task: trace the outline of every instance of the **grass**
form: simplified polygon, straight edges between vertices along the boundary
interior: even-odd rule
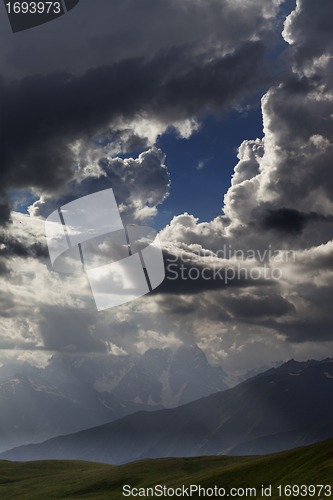
[[[80,461],[69,461],[57,460],[28,462],[18,462],[0,461],[0,500],[56,500],[60,499],[75,500],[115,500],[136,497],[124,497],[121,490],[125,484],[138,488],[153,487],[158,484],[174,488],[196,484],[204,488],[224,487],[227,491],[231,488],[257,488],[257,495],[251,497],[262,499],[261,486],[273,486],[271,499],[288,498],[283,496],[279,498],[276,486],[281,485],[314,485],[321,484],[333,486],[333,439],[316,444],[270,455],[247,457],[205,456],[207,457],[148,459],[119,466]],[[317,495],[312,498],[329,498],[323,494]],[[158,498],[151,496],[140,496],[136,498]],[[311,498],[298,495],[291,498]],[[191,498],[200,498],[194,494]]]

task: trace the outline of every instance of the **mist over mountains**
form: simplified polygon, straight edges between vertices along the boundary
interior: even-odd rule
[[[178,406],[215,392],[227,389],[230,382],[227,375],[220,366],[212,367],[208,362],[204,352],[196,346],[183,346],[175,352],[169,349],[150,349],[140,356],[121,355],[95,356],[54,356],[45,368],[37,368],[25,363],[22,367],[6,365],[0,369],[0,451],[23,444],[38,442],[58,435],[71,433],[113,421],[131,413],[141,410],[153,410]]]
[[[117,421],[69,435],[57,437],[40,444],[22,446],[0,454],[1,459],[14,460],[76,459],[118,464],[149,458],[194,456],[220,454],[266,454],[320,441],[333,436],[333,359],[328,358],[322,361],[311,361],[299,363],[292,360],[279,367],[254,377],[231,389],[225,390],[172,409],[166,409],[150,412],[141,411],[121,418]]]

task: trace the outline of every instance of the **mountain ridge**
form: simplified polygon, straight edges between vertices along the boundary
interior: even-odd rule
[[[68,434],[116,420],[139,410],[152,411],[166,407],[173,407],[228,388],[224,381],[226,376],[221,367],[214,367],[209,364],[205,355],[197,346],[181,347],[175,352],[168,349],[150,349],[140,357],[111,355],[105,356],[54,356],[45,368],[37,368],[25,363],[20,371],[14,366],[0,367],[0,452],[25,443],[39,442],[57,435]]]
[[[232,389],[217,393],[173,409],[164,409],[153,412],[137,412],[110,423],[74,434],[58,437],[40,444],[22,446],[1,454],[0,458],[15,460],[48,459],[79,459],[118,464],[145,458],[150,458],[204,455],[222,453],[246,442],[274,434],[292,432],[298,433],[303,429],[318,426],[333,419],[332,395],[333,385],[333,364],[331,360],[323,362],[315,362],[298,372],[298,376],[293,373],[283,373],[257,377]],[[332,433],[330,426],[326,432]]]

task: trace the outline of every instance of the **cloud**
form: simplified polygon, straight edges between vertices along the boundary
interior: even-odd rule
[[[23,260],[35,259],[43,261],[49,257],[44,230],[44,223],[38,218],[32,219],[25,215],[13,212],[11,221],[6,228],[0,229],[0,256],[1,262],[6,263],[6,268],[8,273],[16,257]]]
[[[64,72],[41,76],[26,77],[17,82],[8,82],[2,79],[0,83],[0,89],[3,101],[1,127],[0,131],[3,145],[0,157],[2,164],[1,177],[2,189],[31,189],[41,194],[56,193],[74,177],[74,166],[85,167],[85,159],[75,154],[78,143],[84,144],[83,150],[94,149],[94,141],[101,137],[119,135],[119,126],[127,135],[132,122],[139,118],[155,120],[159,125],[159,133],[171,125],[183,129],[181,124],[207,111],[222,112],[235,105],[240,98],[267,82],[264,66],[264,46],[261,41],[245,42],[231,53],[221,57],[213,54],[195,55],[187,48],[171,49],[150,60],[140,59],[125,60],[112,65],[94,68],[79,76]],[[133,139],[133,134],[128,137],[127,142]],[[6,206],[1,212],[6,216]],[[13,110],[18,110],[19,117]]]
[[[197,253],[186,251],[173,255],[165,251],[164,256],[166,268],[166,278],[162,284],[153,292],[156,294],[193,295],[210,290],[218,290],[222,289],[226,291],[234,288],[273,287],[277,284],[268,269],[265,271],[261,265],[257,267],[258,263],[254,261],[250,261],[234,259],[221,259],[215,256],[198,258]]]
[[[86,277],[81,275],[62,275],[52,272],[48,259],[45,259],[45,236],[41,236],[40,220],[34,224],[30,222],[29,217],[14,213],[13,221],[1,247],[6,255],[6,264],[11,276],[0,281],[0,311],[1,349],[7,349],[56,351],[65,352],[71,349],[78,352],[85,352],[90,351],[103,352],[107,350],[105,342],[94,335],[94,328],[97,312],[92,307],[92,299]]]
[[[233,51],[239,44],[251,40],[264,39],[267,33],[270,37],[276,21],[275,17],[282,0],[253,0],[249,1],[221,0],[185,0],[181,2],[177,0],[166,0],[152,3],[146,0],[131,0],[120,4],[116,1],[93,3],[87,0],[82,0],[71,15],[61,17],[49,25],[37,28],[28,32],[28,36],[12,36],[6,16],[0,17],[0,28],[4,37],[3,50],[0,57],[0,66],[5,74],[14,79],[36,74],[47,74],[57,70],[65,70],[70,67],[77,74],[82,74],[90,68],[113,64],[120,61],[142,57],[152,57],[160,51],[192,44],[196,53],[201,53],[209,47],[215,47],[224,55]]]
[[[0,259],[0,277],[4,277],[9,275],[10,273],[10,271],[5,262],[3,259]]]
[[[239,148],[237,157],[240,161],[235,167],[231,182],[232,186],[243,183],[244,181],[249,180],[255,177],[259,174],[259,162],[264,153],[264,144],[261,139],[251,140],[252,141],[245,140]]]
[[[7,224],[10,219],[10,211],[11,213],[10,203],[8,200],[7,203],[0,203],[0,226],[3,226]]]
[[[198,170],[202,170],[206,165],[209,161],[213,159],[213,157],[209,157],[207,158],[206,158],[199,160],[198,164],[196,168]]]
[[[332,48],[332,28],[331,23],[332,9],[329,1],[325,0],[320,0],[315,3],[310,0],[297,0],[296,8],[287,18],[285,22],[283,34],[284,39],[290,44],[293,51],[293,60],[299,70],[306,67],[310,67],[314,59],[319,57],[327,51],[330,52]]]
[[[180,3],[174,0],[156,3],[153,8],[147,0],[129,1],[120,8],[114,1],[97,4],[81,1],[73,16],[61,16],[52,26],[60,28],[63,36],[59,39],[57,30],[33,29],[40,37],[6,35],[5,50],[0,59],[0,88],[3,106],[1,123],[2,151],[1,196],[9,189],[29,189],[40,195],[55,193],[73,179],[76,164],[83,170],[91,160],[96,163],[102,157],[94,140],[102,135],[110,137],[117,152],[153,145],[158,135],[173,125],[184,138],[197,128],[196,117],[209,109],[214,112],[222,112],[236,104],[244,95],[267,83],[267,75],[264,66],[264,48],[273,27],[273,22],[281,0],[241,2],[214,0],[201,1],[189,0]],[[0,224],[8,223],[11,203],[4,201],[0,208]],[[0,27],[6,32],[9,20],[2,18]]]
[[[298,211],[294,209],[281,208],[276,210],[268,210],[262,222],[262,226],[264,230],[274,230],[280,233],[288,233],[296,235],[300,234],[309,222],[320,222],[318,221],[333,223],[333,215],[326,216],[318,214],[314,212],[307,214]]]
[[[43,305],[40,309],[40,316],[38,324],[39,333],[45,350],[59,352],[96,352],[105,353],[109,350],[107,344],[95,334],[94,330],[96,327],[96,315],[82,309],[57,307],[53,305]]]
[[[3,231],[2,235],[0,232],[0,257],[4,257],[9,258],[15,256],[26,258],[30,257],[37,258],[49,257],[48,250],[46,245],[38,241],[34,241],[31,245],[26,245],[22,242],[14,238],[9,234],[5,234]]]
[[[109,341],[130,353],[135,353],[138,348],[143,352],[150,347],[175,344],[179,341],[195,340],[204,346],[212,361],[220,363],[222,358],[214,357],[219,350],[224,350],[223,366],[242,363],[244,368],[256,360],[262,364],[265,359],[252,352],[252,346],[262,347],[261,356],[273,356],[277,359],[292,357],[301,352],[304,357],[312,351],[309,343],[316,341],[327,342],[330,317],[328,272],[332,265],[332,243],[318,248],[298,251],[295,262],[284,262],[279,264],[283,271],[283,278],[273,286],[259,286],[254,282],[238,286],[227,286],[205,287],[203,282],[187,280],[187,288],[178,282],[167,294],[161,290],[114,309],[100,313],[96,311],[86,278],[82,275],[60,275],[52,271],[39,261],[30,257],[16,257],[12,259],[13,275],[11,280],[1,284],[1,329],[2,349],[34,350],[38,359],[38,351],[52,352],[107,353]],[[41,222],[22,215],[15,215],[12,230],[17,240],[29,231],[31,244],[34,221],[38,238]],[[192,237],[197,224],[188,216],[179,219],[192,230]],[[186,254],[198,259],[198,247],[191,253],[188,247]],[[298,342],[309,346],[302,348],[294,347]],[[285,339],[289,339],[290,348],[284,347]],[[320,327],[320,331],[314,328],[316,321]],[[251,262],[249,268],[258,263]]]
[[[250,320],[256,319],[262,317],[277,317],[296,312],[295,306],[279,295],[273,293],[269,296],[255,296],[249,294],[236,297],[225,297],[224,302],[234,317],[247,319]]]
[[[169,194],[170,182],[168,170],[164,164],[165,156],[160,149],[154,147],[142,153],[136,159],[130,158],[126,159],[105,157],[99,160],[99,177],[88,176],[71,181],[59,196],[44,196],[29,208],[31,215],[45,218],[54,210],[67,203],[83,196],[112,187],[124,223],[140,223],[155,215],[157,211],[156,207],[164,201]]]
[[[241,266],[262,266],[261,255],[277,252],[277,257],[283,255],[283,250],[290,250],[291,260],[270,260],[269,268],[278,267],[283,274],[275,287],[268,281],[264,288],[248,281],[249,289],[229,282],[226,287],[201,280],[177,284],[176,289],[180,296],[177,305],[180,315],[182,310],[196,317],[219,325],[229,331],[232,324],[246,346],[245,325],[257,328],[258,332],[274,332],[290,344],[313,342],[330,342],[332,329],[332,317],[328,299],[332,295],[333,273],[332,229],[333,199],[332,168],[333,139],[332,134],[332,109],[331,58],[322,56],[329,47],[325,40],[326,34],[321,37],[319,27],[326,14],[307,2],[298,2],[298,6],[287,22],[289,40],[295,50],[293,54],[289,51],[288,58],[295,63],[290,75],[284,75],[279,85],[271,87],[262,100],[264,138],[242,142],[238,154],[239,162],[236,166],[231,186],[224,198],[223,215],[210,222],[202,223],[187,213],[174,218],[160,235],[169,255],[185,254],[188,258],[185,266],[191,267],[197,254],[209,256],[224,248],[245,252],[245,257],[239,259]],[[308,39],[306,29],[302,27],[300,36],[298,31],[302,17],[310,22],[312,11],[316,11],[313,24]],[[314,37],[317,41],[316,50],[309,53],[313,60],[311,68],[304,48]],[[255,261],[249,264],[246,259],[246,250],[255,250]],[[223,351],[228,352],[225,335],[215,334],[223,339]],[[176,302],[170,297],[170,313]],[[230,257],[227,265],[236,265]],[[167,309],[169,294],[164,302]]]
[[[117,308],[97,315],[85,276],[59,276],[36,255],[44,248],[41,228],[24,238],[28,225],[36,223],[36,218],[25,219],[22,228],[13,214],[13,224],[6,227],[7,241],[12,244],[12,258],[5,262],[15,279],[2,280],[0,299],[3,303],[1,322],[3,347],[25,349],[105,353],[109,341],[127,352],[189,339],[197,341],[213,361],[238,368],[290,357],[324,357],[331,349],[332,314],[329,299],[333,285],[333,252],[332,233],[333,189],[331,169],[332,147],[332,61],[329,56],[325,21],[326,3],[322,10],[312,2],[302,1],[286,22],[284,36],[291,46],[283,56],[292,67],[278,81],[274,81],[262,100],[264,133],[262,138],[244,141],[240,146],[232,183],[224,199],[223,213],[211,221],[202,223],[188,212],[177,216],[160,232],[165,258],[173,260],[178,273],[182,265],[188,279],[167,280],[153,293]],[[156,137],[172,124],[186,137],[196,129],[200,116],[208,110],[218,114],[235,105],[243,95],[268,82],[264,66],[264,34],[276,7],[270,2],[189,2],[157,2],[155,9],[183,9],[193,23],[177,46],[170,48],[170,38],[151,26],[147,40],[159,38],[155,53],[147,58],[144,46],[115,49],[107,49],[103,44],[107,35],[103,26],[100,38],[95,33],[93,49],[100,44],[104,51],[94,68],[86,71],[91,54],[77,62],[73,75],[65,71],[20,79],[16,83],[2,82],[6,98],[5,116],[9,117],[3,184],[7,189],[29,187],[42,195],[32,208],[32,214],[44,217],[59,205],[111,185],[125,217],[139,221],[154,214],[169,192],[170,181],[162,152],[153,146]],[[279,279],[244,279],[245,271],[266,266],[270,270],[277,268],[283,273]],[[244,267],[240,279],[228,280],[215,276],[214,264],[222,269]],[[204,11],[206,24],[214,28],[207,43],[194,43],[196,29],[206,37],[200,15]],[[122,159],[114,156],[137,145],[150,148],[136,158]],[[14,99],[19,103],[21,122],[12,114]],[[223,9],[223,21],[219,28],[214,9]],[[288,251],[291,259],[274,260],[269,258],[269,251],[278,258]],[[237,256],[220,255],[223,248],[239,252]],[[25,249],[15,255],[15,242],[21,242]],[[193,269],[200,270],[198,279],[188,278]],[[127,38],[118,28],[115,33],[116,40]],[[176,30],[180,41],[183,16]],[[245,253],[250,250],[256,253],[251,261]],[[136,26],[130,40],[135,40],[138,32]],[[14,146],[22,138],[20,151]]]

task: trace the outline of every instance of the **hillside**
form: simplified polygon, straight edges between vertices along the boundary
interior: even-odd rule
[[[292,448],[301,444],[309,444],[333,436],[332,424],[333,420],[332,396],[333,392],[333,364],[330,360],[321,362],[293,372],[259,377],[231,389],[214,394],[177,408],[152,412],[138,412],[108,424],[69,435],[57,437],[40,444],[23,446],[1,453],[0,458],[14,460],[76,459],[107,463],[120,464],[146,458],[179,457],[218,454],[222,452],[234,454],[253,453],[252,447],[238,452],[232,448],[254,440],[260,440],[260,445],[254,452],[263,454],[269,452]],[[287,437],[285,444],[279,437],[279,434]]]
[[[271,499],[279,499],[277,485],[329,485],[333,488],[333,439],[330,440],[284,452],[260,457],[237,457],[215,456],[187,458],[171,458],[141,461],[119,466],[76,461],[57,461],[16,463],[0,461],[0,499],[5,500],[45,500],[45,498],[75,500],[79,499],[92,500],[123,500],[123,485],[129,485],[133,488],[147,488],[160,485],[175,489],[183,486],[198,485],[206,489],[214,487],[223,488],[228,492],[232,488],[255,488],[257,493],[250,498],[262,498],[261,487],[272,485]],[[198,494],[194,493],[191,498],[199,498]],[[148,498],[146,495],[139,498]]]

